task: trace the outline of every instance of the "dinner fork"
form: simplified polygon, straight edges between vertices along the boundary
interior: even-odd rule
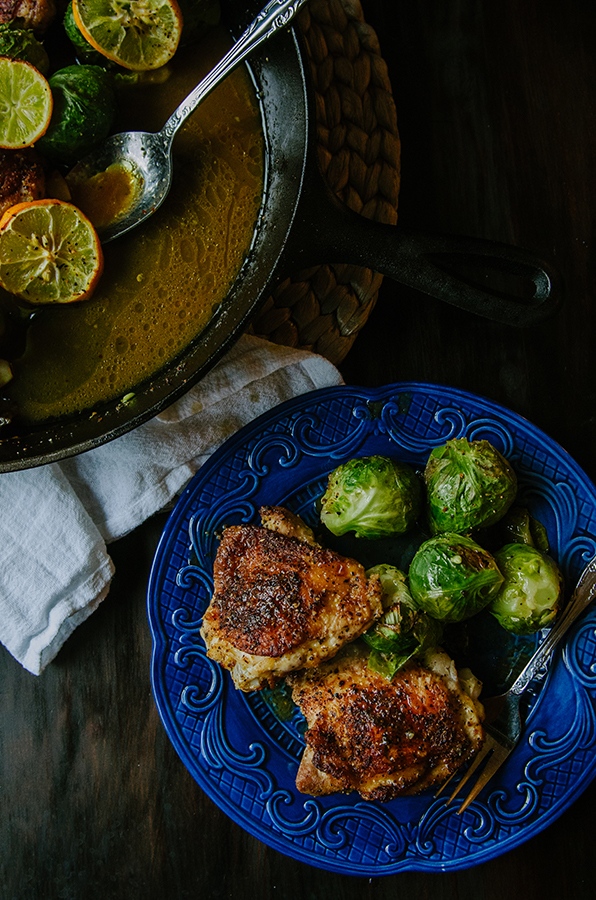
[[[484,728],[486,736],[485,742],[464,776],[448,799],[447,805],[453,800],[485,760],[485,765],[472,788],[458,809],[458,814],[462,813],[475,798],[509,756],[520,739],[523,725],[520,704],[521,695],[538,672],[551,661],[554,649],[573,622],[592,601],[596,590],[596,557],[594,557],[582,572],[571,598],[559,619],[506,693],[486,699],[483,703],[485,710]],[[437,797],[447,785],[450,779],[438,790]]]

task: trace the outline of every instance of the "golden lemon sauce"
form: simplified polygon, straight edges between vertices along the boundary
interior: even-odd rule
[[[110,224],[129,210],[138,191],[136,174],[133,170],[133,165],[125,161],[121,163],[114,163],[104,171],[77,183],[69,182],[72,201],[86,214],[96,228],[100,230]]]
[[[76,412],[126,394],[177,356],[206,325],[234,281],[250,245],[262,197],[264,170],[264,150],[260,119],[252,83],[242,68],[228,77],[184,124],[174,142],[174,184],[163,206],[141,227],[105,245],[105,269],[96,291],[88,301],[44,309],[35,315],[28,330],[26,351],[16,366],[10,392],[25,420],[38,421]],[[176,106],[221,57],[229,45],[229,37],[218,28],[209,34],[208,42],[182,49],[170,64],[172,74],[163,84],[129,87],[120,91],[121,116],[114,130],[159,130]]]

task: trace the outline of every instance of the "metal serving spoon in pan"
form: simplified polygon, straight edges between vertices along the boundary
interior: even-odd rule
[[[149,378],[134,385],[135,404],[123,404],[119,395],[100,407],[87,409],[60,419],[28,424],[19,421],[2,433],[0,444],[0,473],[46,464],[97,447],[141,425],[179,398],[204,376],[246,329],[277,284],[295,272],[318,265],[348,264],[374,270],[433,298],[505,326],[535,326],[552,313],[562,295],[562,283],[551,265],[528,250],[486,239],[414,232],[400,224],[391,226],[357,214],[337,198],[320,171],[317,151],[317,121],[307,55],[300,48],[299,34],[284,26],[247,61],[261,112],[265,149],[263,204],[245,260],[227,294],[208,324],[175,359]],[[258,0],[225,0],[225,21],[232,35],[241,35],[259,7]],[[416,302],[416,297],[398,293],[395,309],[398,316],[401,303]],[[280,0],[273,7],[280,16]]]
[[[362,218],[340,202],[308,161],[302,189],[307,199],[297,210],[294,229],[298,239],[292,242],[295,253],[285,254],[286,269],[332,262],[349,262],[367,267],[436,298],[487,318],[519,326],[533,325],[549,316],[557,304],[557,276],[543,260],[521,248],[482,239],[420,233]],[[212,71],[184,99],[159,132],[125,132],[109,137],[100,148],[80,161],[67,176],[75,202],[83,189],[93,208],[93,184],[101,197],[115,178],[126,185],[127,201],[117,214],[102,224],[84,203],[79,203],[95,223],[104,244],[140,225],[160,207],[169,192],[172,180],[172,142],[179,128],[206,96],[260,45],[289,24],[306,0],[270,0]],[[513,277],[517,290],[523,281],[523,300],[511,295],[510,284]],[[492,290],[495,275],[502,289]],[[459,275],[462,265],[468,276]]]
[[[188,117],[217,86],[222,81],[261,44],[290,22],[306,0],[270,0],[228,52],[203,80],[193,89],[172,114],[158,133],[133,131],[120,133],[109,137],[94,151],[78,163],[67,176],[67,182],[73,187],[86,183],[92,191],[92,179],[97,176],[119,179],[126,178],[130,186],[128,202],[105,227],[98,226],[102,242],[111,241],[142,223],[160,207],[169,192],[172,181],[172,143],[177,132]]]

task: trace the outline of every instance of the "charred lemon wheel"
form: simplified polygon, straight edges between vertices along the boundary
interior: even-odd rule
[[[0,148],[18,149],[33,145],[45,132],[50,122],[53,104],[51,91],[47,80],[33,65],[26,61],[0,57]]]
[[[7,291],[35,305],[68,303],[85,299],[91,295],[103,271],[103,253],[96,230],[84,214],[72,204],[53,199],[44,199],[17,204],[6,211],[0,220],[0,285]]]
[[[176,0],[74,0],[72,9],[75,22],[85,39],[102,54],[125,68],[141,71],[159,68],[169,61],[177,49],[182,27],[182,16]]]

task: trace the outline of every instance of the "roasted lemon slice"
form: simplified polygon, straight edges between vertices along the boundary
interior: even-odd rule
[[[6,211],[0,220],[0,285],[7,291],[35,305],[68,303],[85,299],[91,295],[103,271],[103,255],[99,239],[94,227],[84,214],[73,204],[54,199],[44,199],[17,204]]]
[[[161,67],[171,59],[177,49],[182,27],[182,16],[176,0],[73,0],[73,14],[75,22],[84,37],[92,46],[106,57],[131,70],[143,71]]]

